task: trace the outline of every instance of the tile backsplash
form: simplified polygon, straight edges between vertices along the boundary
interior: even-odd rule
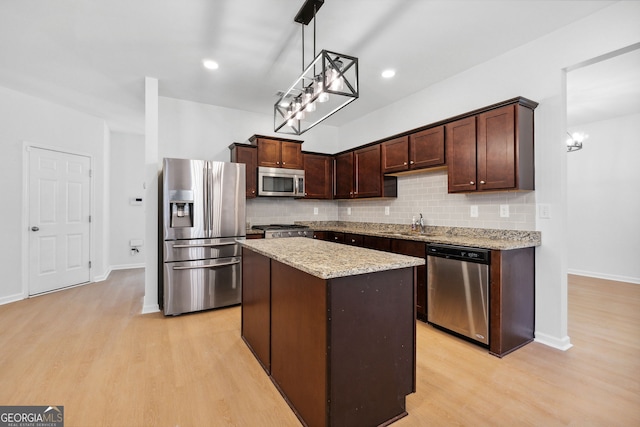
[[[340,221],[409,224],[413,216],[418,217],[421,212],[428,225],[535,231],[536,209],[535,192],[501,192],[478,194],[447,194],[447,174],[446,169],[398,177],[398,197],[390,199],[338,200],[333,201],[278,198],[261,198],[247,200],[247,220],[251,225],[260,224],[291,223],[295,221]],[[500,217],[500,205],[508,205],[509,217]],[[471,206],[477,206],[478,217],[470,217]],[[388,207],[388,216],[385,212]]]

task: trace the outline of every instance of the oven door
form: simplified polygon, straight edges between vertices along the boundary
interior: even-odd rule
[[[304,197],[304,170],[258,167],[258,195],[262,196]]]
[[[196,261],[172,262],[164,263],[164,315],[173,315],[239,304],[241,300],[241,256],[224,258],[200,260]]]

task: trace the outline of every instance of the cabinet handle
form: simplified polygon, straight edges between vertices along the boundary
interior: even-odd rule
[[[407,162],[403,162],[403,165],[407,165]]]
[[[281,163],[278,161],[275,163],[279,165]]]
[[[287,162],[282,162],[282,165],[285,165],[286,163]]]
[[[482,181],[481,179],[480,184],[485,184],[485,181]]]
[[[474,185],[476,183],[474,181],[470,181],[470,185]]]
[[[410,164],[414,164],[414,161],[410,161]],[[406,163],[405,162],[405,164],[406,164]]]
[[[355,239],[352,239],[351,242],[354,243],[355,243]]]
[[[335,235],[334,240],[338,240],[338,237],[336,236]]]

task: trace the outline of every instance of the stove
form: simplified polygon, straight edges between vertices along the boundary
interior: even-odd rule
[[[255,225],[251,228],[264,231],[264,238],[304,237],[312,238],[314,232],[310,227],[302,225],[292,224],[271,224],[267,225]]]

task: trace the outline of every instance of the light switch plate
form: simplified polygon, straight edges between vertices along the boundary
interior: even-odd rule
[[[509,205],[507,204],[504,204],[500,205],[500,217],[505,217],[503,218],[509,217]]]
[[[478,210],[478,206],[476,205],[471,205],[470,208],[470,217],[477,218],[479,215]]]
[[[351,215],[351,207],[347,207],[347,215]]]
[[[550,205],[548,204],[539,204],[538,207],[538,214],[539,218],[544,219],[549,219],[551,218]]]
[[[390,215],[390,208],[389,206],[385,206],[385,215]]]
[[[314,207],[313,209],[313,213],[314,215],[318,215],[319,209],[318,211],[318,207]]]

